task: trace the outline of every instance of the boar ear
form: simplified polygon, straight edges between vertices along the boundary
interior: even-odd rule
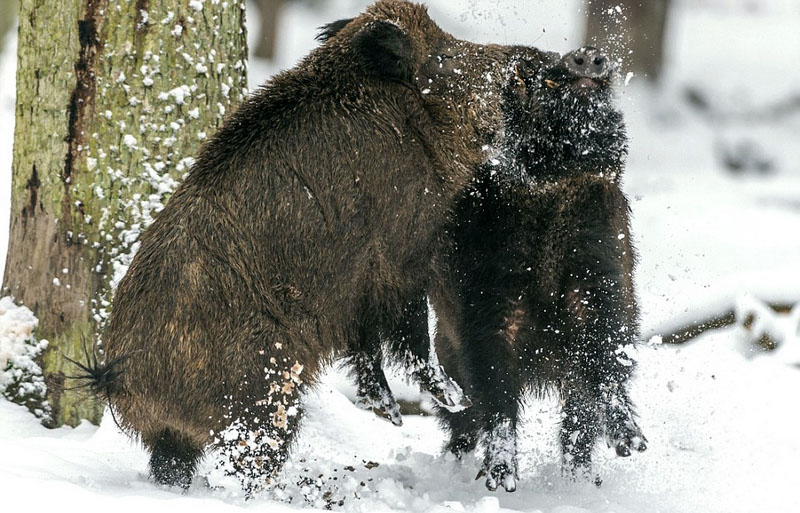
[[[322,42],[326,41],[340,32],[347,24],[353,20],[353,18],[347,18],[338,20],[319,27],[319,32],[315,39]]]
[[[390,79],[409,80],[413,77],[413,51],[410,37],[397,24],[387,21],[377,21],[371,23],[362,29],[355,37],[353,41],[353,47],[367,68],[379,76]]]

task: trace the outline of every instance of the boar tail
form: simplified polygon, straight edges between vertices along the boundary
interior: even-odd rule
[[[91,352],[88,350],[85,337],[81,335],[82,344],[85,357],[85,363],[75,360],[65,355],[63,357],[77,367],[81,372],[77,375],[66,377],[82,382],[69,389],[87,389],[98,396],[108,398],[114,391],[117,378],[123,373],[122,364],[130,357],[130,353],[117,358],[100,363],[97,354],[93,348]]]
[[[80,381],[77,385],[69,388],[70,390],[79,389],[86,389],[98,397],[107,401],[113,419],[116,425],[124,431],[114,413],[114,409],[111,404],[111,396],[117,389],[117,378],[124,372],[122,365],[135,351],[101,363],[98,360],[97,354],[93,347],[91,353],[88,349],[85,337],[81,335],[82,344],[85,358],[85,363],[80,362],[65,355],[62,356],[80,370],[79,374],[71,376],[65,376],[69,379]]]

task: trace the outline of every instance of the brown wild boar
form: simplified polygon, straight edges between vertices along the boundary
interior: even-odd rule
[[[258,490],[283,465],[302,414],[300,397],[330,359],[348,353],[348,340],[357,346],[365,332],[398,334],[409,328],[402,312],[423,300],[449,213],[502,128],[500,89],[506,78],[509,48],[463,42],[442,31],[419,5],[403,1],[381,0],[353,19],[332,24],[324,42],[294,68],[276,76],[241,105],[201,149],[192,170],[142,238],[140,248],[116,292],[111,317],[103,337],[107,364],[90,371],[96,390],[107,396],[121,426],[139,438],[151,453],[150,472],[157,483],[189,487],[197,462],[209,445],[222,447],[226,469],[239,477],[248,494]],[[425,366],[428,354],[413,348],[397,351],[424,384],[434,390],[444,382]]]

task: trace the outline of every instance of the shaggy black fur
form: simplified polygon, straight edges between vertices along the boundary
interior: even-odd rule
[[[354,19],[352,18],[345,18],[324,25],[319,28],[319,32],[315,38],[316,40],[321,42],[325,42],[329,39],[334,36],[342,30],[348,24]]]
[[[177,486],[187,490],[191,484],[192,478],[198,463],[203,456],[203,450],[195,445],[191,440],[172,429],[164,429],[157,436],[152,446],[152,454],[149,462],[150,472],[155,482],[165,486]]]
[[[464,386],[475,405],[462,413],[439,412],[439,417],[451,435],[448,449],[458,455],[473,449],[483,436],[486,449],[484,466],[487,488],[513,491],[516,486],[516,428],[521,398],[529,386],[540,392],[554,388],[561,394],[563,413],[560,437],[567,473],[591,477],[591,455],[596,439],[603,434],[621,457],[645,448],[645,439],[635,421],[626,385],[635,365],[623,348],[636,341],[638,325],[632,278],[635,257],[629,230],[629,205],[619,186],[626,153],[626,134],[621,113],[613,106],[610,70],[592,80],[577,75],[565,65],[571,53],[554,66],[541,70],[539,66],[529,66],[523,55],[516,67],[517,74],[506,94],[507,145],[497,164],[480,169],[477,179],[456,210],[449,273],[430,294],[439,318],[436,342],[437,352],[448,373]]]

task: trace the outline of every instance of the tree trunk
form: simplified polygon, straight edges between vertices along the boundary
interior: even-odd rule
[[[83,360],[82,337],[92,351],[108,315],[114,286],[124,273],[136,247],[138,234],[150,223],[189,166],[202,140],[216,129],[225,114],[242,99],[246,82],[246,34],[244,24],[244,2],[223,2],[212,0],[31,0],[20,2],[16,118],[9,245],[3,291],[31,309],[39,319],[36,336],[50,341],[40,360],[48,389],[46,399],[49,410],[46,426],[76,425],[84,418],[98,424],[104,404],[87,394],[68,388],[78,383],[65,381],[67,376],[79,373],[64,357]]]
[[[279,12],[285,0],[258,0],[258,6],[261,20],[259,40],[254,53],[258,57],[266,59],[272,59],[275,54],[275,44],[278,27],[278,23]]]
[[[586,7],[586,44],[602,48],[622,61],[624,69],[642,75],[652,82],[657,82],[663,65],[665,37],[670,0],[588,0]]]

